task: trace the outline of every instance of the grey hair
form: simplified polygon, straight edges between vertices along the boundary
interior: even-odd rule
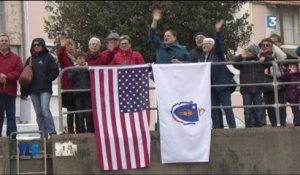
[[[101,43],[100,39],[95,37],[92,37],[89,41],[89,45],[94,41],[98,44],[100,45]]]

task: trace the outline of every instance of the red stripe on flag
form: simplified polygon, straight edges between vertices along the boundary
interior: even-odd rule
[[[110,99],[109,103],[111,107],[110,109],[111,117],[111,123],[113,131],[113,136],[110,138],[113,138],[115,142],[115,148],[116,152],[117,164],[118,169],[122,169],[122,163],[120,149],[119,139],[117,129],[116,121],[115,108],[114,91],[114,87],[117,87],[117,85],[114,85],[113,78],[113,71],[111,70],[109,70],[108,75],[109,85],[108,83],[109,91],[109,99]]]
[[[146,130],[148,131],[145,130],[144,121],[143,113],[141,112],[139,112],[140,124],[142,139],[143,145],[143,149],[144,155],[145,165],[146,167],[150,166],[149,156],[148,149],[149,151],[148,144],[148,140],[146,136],[146,133],[150,131]],[[146,113],[146,117],[148,118],[148,113]]]
[[[136,167],[139,168],[141,167],[140,161],[139,148],[138,149],[137,133],[135,125],[135,121],[133,120],[135,120],[134,113],[129,113],[130,122],[132,135],[134,150],[134,154],[136,163]]]
[[[126,157],[127,169],[131,169],[131,163],[130,156],[129,145],[127,131],[125,117],[123,113],[120,113],[121,122],[122,126],[123,140],[124,138],[125,153]]]
[[[103,162],[102,149],[100,137],[99,130],[99,124],[98,117],[96,109],[97,109],[96,102],[96,91],[91,91],[91,97],[93,113],[93,117],[95,132],[95,136],[96,144],[100,147],[97,150],[98,161],[98,165],[99,169],[103,169]],[[95,79],[95,70],[91,70],[90,73],[90,77],[91,89],[96,89],[95,82],[97,82],[93,79]]]
[[[119,86],[118,82],[119,82],[118,72],[114,69],[109,69],[91,70],[91,87],[92,95],[93,115],[95,123],[95,133],[97,145],[98,164],[100,170],[128,169],[139,168],[146,166],[149,167],[151,163],[150,160],[150,141],[149,130],[150,112],[149,110],[137,112],[121,113],[119,107],[119,94],[118,90]],[[99,73],[98,81],[95,81],[95,76]],[[122,166],[126,164],[126,168]],[[99,84],[94,84],[98,82],[99,80]]]
[[[112,169],[112,160],[111,153],[110,140],[109,131],[108,133],[107,119],[105,103],[105,99],[104,80],[104,71],[102,70],[99,71],[100,86],[100,90],[101,112],[103,121],[103,125],[104,135],[105,139],[101,141],[104,141],[106,146],[107,157],[108,165],[109,169]]]

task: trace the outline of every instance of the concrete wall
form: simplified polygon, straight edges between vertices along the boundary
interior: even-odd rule
[[[210,162],[206,163],[187,163],[161,164],[159,132],[151,132],[151,167],[142,169],[132,170],[109,171],[101,172],[98,170],[96,152],[96,147],[94,134],[62,135],[53,136],[48,142],[47,149],[52,147],[52,153],[47,151],[52,159],[48,159],[48,173],[61,174],[154,174],[299,174],[300,151],[298,151],[300,146],[300,128],[296,127],[278,127],[274,128],[266,127],[261,128],[233,129],[220,129],[212,130],[212,138],[210,156]],[[14,146],[9,147],[9,140],[6,138],[0,138],[0,162],[3,164],[0,167],[0,173],[7,173],[9,168],[11,173],[15,172],[15,160],[11,160],[11,165],[9,165],[7,149],[14,149]],[[27,164],[27,168],[31,166],[39,166],[36,162],[32,161],[32,163]]]
[[[208,174],[299,174],[298,162],[300,161],[300,153],[298,150],[300,146],[300,128],[289,127],[283,128],[271,128],[267,127],[263,128],[239,129],[212,130],[212,139],[209,163],[192,163],[184,164],[180,163],[174,164],[161,164],[159,133],[152,131],[151,156],[151,168],[147,168],[135,170],[131,170],[100,172],[107,174],[115,173],[120,174]],[[100,173],[97,167],[96,150],[93,133],[84,135],[69,135],[53,137],[52,144],[59,142],[65,142],[71,140],[77,144],[77,154],[69,157],[57,156],[53,155],[53,173],[79,174],[84,173],[89,174]]]

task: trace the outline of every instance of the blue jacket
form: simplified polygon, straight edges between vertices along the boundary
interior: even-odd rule
[[[177,42],[174,43],[170,45],[168,45],[160,41],[158,37],[156,35],[156,28],[154,28],[150,27],[149,32],[149,39],[152,44],[156,50],[156,61],[155,63],[163,64],[167,63],[171,63],[171,59],[176,58],[180,61],[185,62],[191,62],[191,58],[188,51],[187,52],[186,46],[181,45]]]

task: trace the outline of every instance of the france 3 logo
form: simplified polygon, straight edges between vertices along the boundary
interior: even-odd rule
[[[172,106],[171,113],[173,118],[177,121],[181,123],[186,125],[189,124],[194,124],[199,121],[199,117],[203,115],[205,111],[205,109],[203,108],[198,109],[197,104],[192,102],[183,102],[177,103]]]
[[[267,16],[267,27],[269,28],[276,29],[277,21],[277,17],[275,16]]]

